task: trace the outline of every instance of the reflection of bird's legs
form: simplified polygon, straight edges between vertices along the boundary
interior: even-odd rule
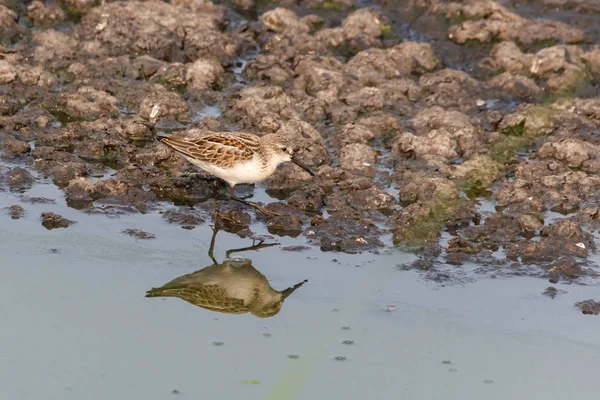
[[[248,247],[235,249],[231,249],[226,252],[226,257],[229,258],[231,254],[239,252],[254,250],[258,250],[262,248],[270,247],[272,246],[279,245],[279,243],[265,243],[262,239],[258,244],[254,244],[254,242],[253,241],[253,245]]]
[[[214,256],[214,250],[216,239],[217,234],[219,230],[218,221],[219,220],[216,220],[215,225],[213,229],[213,233],[212,235],[209,249],[208,254],[211,259],[214,263],[214,264],[218,264],[218,263]]]
[[[246,201],[236,196],[234,186],[230,186],[230,195],[231,199],[256,209],[266,216],[279,216],[280,214],[270,211],[267,210],[261,206],[255,203]]]
[[[279,245],[279,243],[264,243],[264,239],[260,239],[258,244],[256,244],[256,240],[253,240],[253,245],[244,248],[232,249],[226,251],[226,257],[229,258],[231,254],[238,252],[248,251],[253,250],[257,250],[268,247]],[[217,234],[220,229],[219,220],[216,220],[212,235],[208,252],[209,256],[214,263],[215,264],[219,264],[214,255],[214,250],[216,239]]]

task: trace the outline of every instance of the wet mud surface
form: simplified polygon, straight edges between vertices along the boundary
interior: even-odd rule
[[[26,193],[38,183],[50,181],[64,192],[67,207],[111,218],[133,213],[161,213],[165,222],[188,230],[213,221],[213,179],[155,140],[156,134],[193,135],[225,131],[284,134],[293,140],[300,160],[317,172],[315,178],[291,164],[281,166],[274,175],[256,187],[239,185],[237,194],[258,201],[283,216],[266,217],[228,199],[228,187],[222,182],[218,192],[226,231],[251,239],[256,226],[266,227],[271,235],[294,237],[298,244],[284,250],[311,248],[340,253],[378,252],[392,245],[416,255],[417,260],[397,267],[423,271],[423,278],[445,283],[464,282],[463,276],[536,276],[552,282],[596,283],[600,270],[594,260],[600,226],[600,96],[600,9],[591,2],[569,1],[375,1],[225,1],[218,4],[205,0],[137,1],[64,1],[8,2],[0,7],[0,149],[0,190],[14,194],[15,202],[0,205],[15,220],[27,213],[28,202],[51,202],[57,199],[29,198]],[[47,229],[64,228],[75,222],[50,212],[40,215],[40,224]],[[140,239],[153,239],[156,233],[133,229],[122,233]]]

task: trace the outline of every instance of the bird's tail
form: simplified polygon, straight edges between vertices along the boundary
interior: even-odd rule
[[[170,287],[163,287],[157,288],[153,288],[147,291],[145,297],[179,297],[184,296],[188,288],[186,286],[178,287],[180,286]]]

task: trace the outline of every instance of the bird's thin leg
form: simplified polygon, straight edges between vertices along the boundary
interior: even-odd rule
[[[235,193],[234,186],[231,186],[230,191],[230,195],[231,199],[256,209],[265,215],[270,216],[278,216],[280,215],[274,212],[270,211],[269,211],[259,205],[255,203],[246,201],[239,198],[235,195]]]
[[[218,223],[220,218],[221,218],[221,215],[219,211],[218,196],[218,186],[219,182],[216,178],[213,182],[213,194],[215,213],[215,228]]]

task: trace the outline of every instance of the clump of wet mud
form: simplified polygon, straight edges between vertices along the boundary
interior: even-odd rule
[[[133,238],[143,240],[154,239],[156,236],[152,233],[147,232],[139,229],[130,228],[128,229],[121,230],[121,233],[133,237]]]
[[[25,213],[25,209],[22,207],[18,205],[13,205],[11,206],[6,208],[6,209],[8,213],[11,217],[13,219],[20,219]]]
[[[76,222],[67,219],[59,215],[54,213],[49,212],[47,213],[42,213],[40,216],[42,220],[42,226],[48,230],[63,228],[67,228],[68,227]]]
[[[600,214],[596,206],[600,192],[599,91],[600,69],[600,29],[582,2],[552,2],[553,14],[534,1],[515,9],[503,2],[487,1],[444,2],[416,0],[400,6],[398,2],[300,1],[212,3],[208,0],[179,0],[175,1],[47,2],[36,1],[0,7],[0,20],[4,28],[0,40],[0,147],[6,168],[0,168],[0,188],[25,194],[38,180],[49,179],[64,191],[68,206],[91,213],[105,213],[107,209],[138,213],[163,212],[165,221],[189,230],[214,218],[212,178],[155,140],[156,134],[197,135],[222,131],[283,134],[293,141],[298,158],[317,172],[314,178],[292,164],[283,165],[261,185],[274,200],[265,207],[284,216],[266,217],[229,200],[227,187],[221,183],[216,189],[225,230],[249,237],[253,223],[264,224],[272,235],[291,236],[327,251],[357,252],[378,250],[390,243],[417,254],[418,260],[404,267],[425,270],[438,279],[452,279],[452,274],[442,272],[447,264],[459,268],[474,263],[493,274],[523,274],[541,276],[553,282],[572,281],[599,273],[590,258],[597,246],[593,231],[600,228]],[[238,193],[250,197],[253,188],[240,184]]]
[[[600,314],[600,302],[598,302],[594,300],[584,300],[586,301],[579,302],[574,305],[579,308],[582,312],[583,314],[592,315],[596,315]]]

